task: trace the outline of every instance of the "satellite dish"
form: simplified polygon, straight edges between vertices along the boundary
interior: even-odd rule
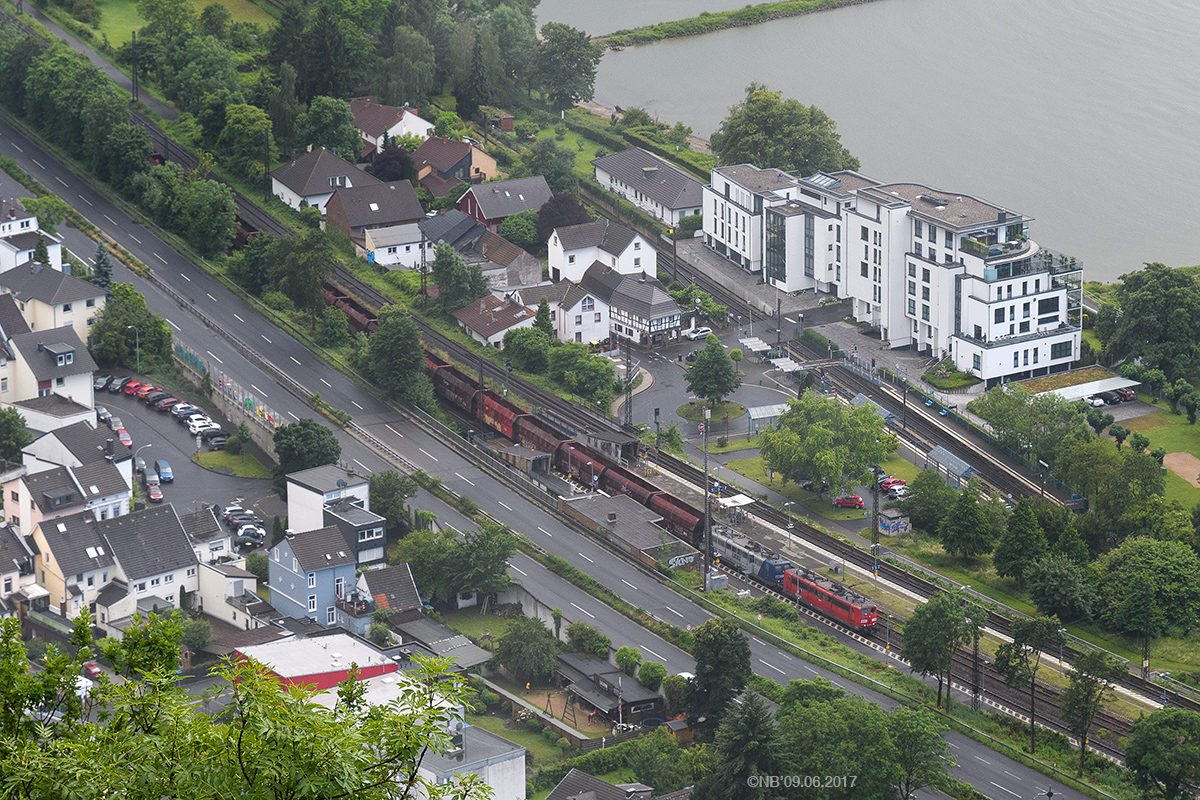
[[[338,479],[336,483],[337,487],[340,488],[344,488],[348,485],[344,479]]]

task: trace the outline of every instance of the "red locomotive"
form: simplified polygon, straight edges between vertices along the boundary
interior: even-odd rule
[[[819,611],[853,628],[862,629],[872,628],[877,622],[877,606],[867,598],[836,582],[801,567],[794,567],[784,572],[781,591],[801,603]]]

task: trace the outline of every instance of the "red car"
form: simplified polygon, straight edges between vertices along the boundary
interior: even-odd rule
[[[151,384],[143,384],[136,390],[135,394],[139,399],[143,399],[148,395],[159,390]]]
[[[118,437],[122,444],[129,448],[132,448],[132,436],[123,428],[116,430]]]
[[[1131,401],[1136,399],[1136,393],[1134,389],[1126,387],[1113,390],[1126,401]]]
[[[886,477],[880,484],[880,488],[885,491],[889,491],[894,487],[906,485],[906,481],[896,477]]]
[[[164,496],[159,484],[150,484],[147,488],[147,493],[149,501],[153,503],[159,503],[163,501]]]
[[[99,665],[94,662],[88,662],[83,665],[82,671],[85,677],[94,680],[98,679],[102,675],[102,670]]]
[[[133,381],[125,385],[122,391],[126,395],[133,395],[141,388],[146,385],[135,381]]]
[[[836,498],[833,502],[836,507],[843,508],[861,509],[865,507],[865,503],[862,497],[857,495],[851,495]]]

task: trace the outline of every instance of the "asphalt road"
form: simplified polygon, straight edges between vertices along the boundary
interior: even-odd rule
[[[179,339],[199,353],[211,355],[217,367],[243,385],[256,386],[272,407],[294,418],[314,415],[306,405],[199,322],[201,316],[233,334],[303,385],[304,394],[318,392],[328,402],[351,413],[356,421],[414,463],[545,548],[579,566],[608,588],[665,621],[682,626],[702,624],[710,615],[547,514],[545,510],[484,475],[479,469],[400,417],[313,355],[287,333],[279,329],[141,225],[131,219],[38,148],[0,117],[0,153],[17,160],[21,166],[150,267],[189,301],[185,309],[140,278],[116,267],[114,278],[131,282],[146,295],[149,308],[167,319]],[[957,734],[947,734],[960,764],[955,773],[990,798],[1034,797],[1048,782],[1042,775]],[[819,669],[752,638],[753,664],[758,673],[776,680],[811,679]],[[343,447],[342,459],[368,473],[391,467],[364,446],[335,428]],[[582,607],[596,614],[595,600],[561,581],[553,589]],[[649,633],[634,625],[630,633],[638,643],[653,641]],[[889,708],[892,702],[856,687],[851,689]],[[652,646],[669,664],[682,663],[679,656]],[[615,642],[624,638],[608,625],[620,624],[607,618],[603,627]],[[79,243],[79,255],[91,255],[95,247]],[[539,591],[552,583],[545,579],[529,584]],[[1082,793],[1063,788],[1064,797],[1084,798]],[[528,564],[514,559],[517,568],[527,571]],[[670,647],[660,639],[653,644]]]

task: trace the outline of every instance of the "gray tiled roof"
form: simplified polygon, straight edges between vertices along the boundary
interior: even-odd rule
[[[599,247],[607,253],[618,255],[624,251],[636,236],[636,232],[626,226],[612,222],[605,217],[594,221],[555,229],[554,233],[558,235],[565,251],[594,247]]]
[[[81,495],[79,489],[67,468],[62,466],[58,466],[51,469],[27,475],[25,481],[32,500],[44,514],[48,514],[79,507],[83,507],[85,500]],[[55,498],[63,498],[62,505],[55,505]]]
[[[12,571],[17,564],[24,564],[31,565],[33,557],[32,552],[24,537],[20,535],[18,531],[9,525],[0,524],[0,573]]]
[[[471,187],[467,194],[473,196],[484,216],[489,220],[499,220],[526,210],[538,210],[550,199],[551,193],[545,178],[539,175],[527,178],[521,178],[481,184]]]
[[[0,294],[0,327],[3,331],[3,338],[6,342],[9,337],[29,332],[30,328],[20,311],[16,303],[16,299],[10,294]]]
[[[83,464],[105,459],[108,438],[114,440],[114,462],[118,463],[133,456],[129,449],[119,445],[116,435],[107,429],[95,429],[85,422],[79,422],[58,429],[44,435],[54,437]]]
[[[93,284],[74,277],[68,273],[40,265],[29,263],[0,274],[0,286],[21,301],[37,300],[50,305],[56,305],[104,297],[105,291]]]
[[[476,220],[457,209],[450,209],[441,214],[427,218],[418,223],[426,240],[435,244],[442,241],[457,249],[477,239],[485,227]]]
[[[94,372],[97,366],[91,355],[72,327],[67,326],[43,331],[34,331],[10,337],[11,345],[23,358],[37,380],[46,380],[80,374]],[[57,355],[68,350],[73,351],[72,363],[58,364]]]
[[[365,578],[370,595],[375,601],[377,608],[386,609],[393,614],[413,609],[420,609],[423,605],[409,567],[405,561],[398,564],[367,572]]]
[[[588,268],[581,277],[579,284],[587,289],[607,304],[611,305],[611,300],[617,288],[625,276],[599,261],[595,261]]]
[[[573,767],[547,796],[545,800],[626,800],[626,791],[614,785]]]
[[[356,168],[349,162],[323,147],[302,154],[293,161],[278,168],[271,173],[272,177],[302,197],[330,193],[335,188],[329,183],[331,177],[347,176],[351,184],[359,186],[377,184],[382,182],[365,172]]]
[[[82,404],[58,395],[51,394],[26,399],[12,403],[13,405],[62,418],[72,416],[81,412],[93,411]]]
[[[652,320],[683,313],[678,304],[657,279],[642,273],[634,275],[625,275],[609,301],[610,306],[617,307],[645,320]]]
[[[312,572],[356,562],[356,552],[348,546],[340,529],[335,524],[318,529],[295,534],[289,541],[292,550],[303,571]]]
[[[133,581],[198,563],[195,554],[172,504],[167,504],[99,521],[95,524],[128,578]]]
[[[89,500],[131,491],[120,471],[114,464],[104,460],[100,460],[72,468],[71,471],[85,498]]]
[[[595,159],[591,163],[668,209],[678,209],[700,207],[702,200],[702,183],[677,167],[641,148],[635,147]]]
[[[42,521],[39,525],[51,553],[63,575],[67,577],[112,565],[114,561],[108,544],[99,533],[91,519],[91,512],[83,512],[75,514]]]
[[[418,221],[424,217],[424,211],[411,184],[406,181],[395,181],[388,183],[376,183],[337,189],[335,193],[340,200],[349,224],[353,228],[386,226]]]
[[[225,533],[215,517],[213,507],[208,507],[198,511],[178,516],[180,522],[189,539],[196,542],[205,543],[217,537],[223,537]]]

